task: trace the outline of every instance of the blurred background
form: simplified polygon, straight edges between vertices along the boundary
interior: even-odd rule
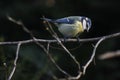
[[[17,20],[21,20],[28,29],[33,33],[36,38],[47,39],[54,39],[46,29],[44,25],[42,20],[39,19],[43,16],[44,16],[48,18],[55,19],[64,17],[69,16],[85,16],[89,17],[92,21],[92,27],[89,33],[85,33],[80,36],[80,38],[86,38],[97,37],[107,35],[118,32],[120,31],[120,1],[118,0],[0,0],[0,41],[15,41],[31,39],[31,37],[25,31],[24,32],[20,26],[12,22],[11,22],[7,19],[6,15],[8,15]],[[25,44],[21,46],[20,52],[19,59],[17,63],[17,68],[12,80],[53,80],[53,76],[57,76],[58,78],[62,77],[66,77],[54,66],[56,65],[52,64],[48,57],[41,48],[36,45],[33,43],[29,44]],[[104,52],[112,51],[116,51],[120,49],[120,37],[115,37],[117,38],[108,39],[101,43],[101,44],[98,48],[96,54],[96,60],[95,58],[96,65],[93,64],[88,68],[85,76],[83,76],[81,80],[120,80],[120,69],[119,71],[120,66],[119,57],[111,58],[112,59],[100,60],[98,59],[99,55],[106,53]],[[13,66],[13,61],[15,57],[16,45],[4,45],[0,46],[0,80],[6,80]],[[59,66],[72,75],[77,75],[77,67],[73,61],[60,46],[56,43],[52,44],[51,43],[50,51],[53,57]],[[95,42],[79,43],[78,42],[74,43],[70,42],[72,43],[64,43],[65,45],[82,65],[83,65],[87,62],[90,57],[93,48],[92,44],[95,44]],[[55,27],[56,34],[57,33],[62,37],[59,33]],[[5,63],[8,65],[6,67],[2,64]],[[43,43],[41,43],[45,46],[47,44]]]

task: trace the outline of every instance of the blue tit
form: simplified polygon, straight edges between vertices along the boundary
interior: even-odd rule
[[[79,34],[83,33],[85,30],[88,31],[89,31],[89,30],[91,27],[91,19],[87,18],[89,17],[79,16],[68,16],[70,17],[66,17],[54,20],[55,19],[42,18],[43,20],[54,23],[58,28],[58,30],[59,30],[62,35],[63,33],[63,36],[68,38],[72,37],[76,37],[80,35]]]

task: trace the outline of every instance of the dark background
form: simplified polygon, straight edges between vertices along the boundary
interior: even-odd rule
[[[92,21],[92,27],[89,33],[85,33],[79,37],[83,38],[87,38],[96,37],[107,35],[118,32],[120,31],[120,1],[118,0],[0,0],[0,41],[15,41],[31,39],[31,37],[24,31],[23,31],[21,27],[14,23],[9,21],[6,16],[8,15],[17,20],[21,20],[24,24],[37,38],[46,39],[53,39],[49,32],[46,30],[42,20],[39,19],[43,16],[44,16],[48,18],[55,19],[64,17],[69,16],[85,16],[89,17]],[[20,51],[19,60],[17,63],[17,68],[12,80],[53,80],[52,76],[54,75],[58,77],[65,77],[50,61],[48,57],[43,51],[41,48],[32,43],[31,44],[27,44],[23,45]],[[108,51],[115,51],[120,49],[120,37],[116,37],[118,38],[114,38],[106,40],[101,44],[97,51],[96,56],[96,65],[92,64],[87,70],[86,75],[82,77],[82,80],[120,80],[120,69],[119,71],[120,66],[119,57],[105,60],[99,60],[98,57],[99,55],[104,53]],[[5,80],[8,76],[13,66],[13,61],[15,56],[16,46],[17,45],[3,45],[5,46],[0,46],[0,80]],[[62,48],[56,43],[50,45],[53,46],[50,48],[51,54],[52,52],[53,57],[59,65],[69,73],[73,75],[77,75],[77,70],[75,64],[67,54],[65,54],[64,50],[54,48],[52,47]],[[86,63],[89,58],[91,54],[93,48],[91,44],[92,43],[77,43],[79,42],[74,43],[70,42],[72,43],[64,43],[67,47],[76,58],[83,65]],[[3,63],[7,63],[7,68],[3,67]],[[73,50],[71,50],[75,47],[79,47]],[[46,46],[45,42],[42,44]],[[56,29],[55,31],[59,34]],[[62,37],[61,34],[60,37]],[[95,43],[94,41],[93,44]]]

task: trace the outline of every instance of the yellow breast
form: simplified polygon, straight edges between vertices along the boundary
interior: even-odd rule
[[[76,21],[75,24],[75,26],[76,32],[80,33],[84,32],[84,29],[82,23],[80,21]]]
[[[59,25],[58,29],[64,36],[69,37],[74,37],[78,35],[78,34],[83,32],[84,30],[81,22],[77,21],[73,24],[63,24]]]

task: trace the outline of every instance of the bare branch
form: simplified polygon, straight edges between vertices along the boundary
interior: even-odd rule
[[[96,44],[93,50],[93,52],[90,59],[88,61],[85,65],[84,67],[83,65],[83,76],[85,73],[87,68],[93,60],[95,56],[96,50],[99,45],[102,41],[106,39],[105,37],[104,37],[100,39]]]
[[[104,37],[106,38],[106,39],[120,36],[120,32],[119,32],[117,33],[116,33],[104,36],[94,38],[80,39],[80,42],[85,42],[96,41]],[[20,42],[25,43],[23,44],[34,42],[34,40],[32,39],[28,39],[30,40],[17,41],[1,42],[0,41],[0,45],[11,45],[18,44]],[[51,42],[49,43],[54,43],[59,42],[57,40],[53,39],[49,40],[43,39],[36,39],[37,42],[41,42],[46,43]],[[66,42],[77,42],[77,39],[66,39]],[[61,41],[64,41],[64,39],[62,38],[58,39]]]
[[[107,52],[105,53],[100,55],[99,58],[101,60],[113,58],[118,57],[120,57],[120,50],[116,51]]]
[[[15,59],[14,60],[14,66],[8,78],[8,80],[12,80],[11,79],[15,72],[17,64],[19,53],[20,48],[21,44],[21,42],[19,42],[17,46],[16,55]]]

